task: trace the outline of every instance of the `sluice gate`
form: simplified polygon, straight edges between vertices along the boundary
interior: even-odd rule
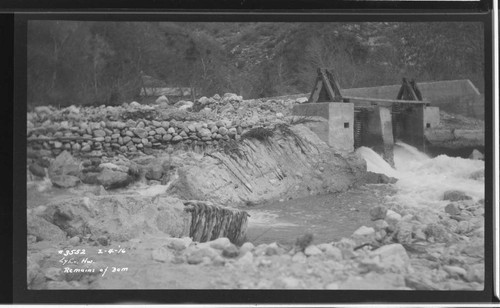
[[[321,138],[336,150],[350,152],[362,146],[370,147],[392,165],[393,161],[393,147],[397,139],[423,150],[425,140],[424,133],[426,127],[430,127],[430,120],[426,119],[426,115],[431,114],[435,118],[435,113],[440,114],[437,107],[429,107],[430,103],[422,99],[422,95],[418,89],[415,82],[404,79],[400,90],[397,99],[388,99],[342,96],[340,88],[334,79],[333,74],[324,69],[318,69],[318,76],[312,92],[308,102],[303,104],[298,104],[293,107],[293,114],[299,116],[318,116],[327,120],[323,124],[309,127]]]

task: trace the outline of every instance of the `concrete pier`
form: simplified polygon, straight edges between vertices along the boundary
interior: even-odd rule
[[[342,152],[352,152],[354,149],[354,103],[307,103],[307,104],[294,105],[292,112],[295,116],[318,117],[323,117],[326,121],[318,123],[312,123],[308,125],[312,131],[316,133],[320,139],[324,141],[333,148]]]

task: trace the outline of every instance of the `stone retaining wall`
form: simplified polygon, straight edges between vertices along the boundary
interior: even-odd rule
[[[74,156],[113,156],[117,154],[133,155],[139,152],[150,154],[155,150],[160,150],[179,145],[187,145],[203,147],[210,146],[216,146],[225,141],[239,140],[244,132],[255,127],[262,127],[273,128],[275,124],[285,122],[276,118],[254,117],[254,121],[246,121],[238,117],[224,118],[217,120],[177,120],[168,115],[166,116],[149,106],[140,106],[134,110],[118,107],[106,107],[86,108],[85,114],[72,113],[70,106],[56,116],[49,114],[54,110],[49,107],[44,107],[28,115],[27,134],[28,148],[35,150],[45,150],[45,154],[56,155],[65,150],[70,152]]]

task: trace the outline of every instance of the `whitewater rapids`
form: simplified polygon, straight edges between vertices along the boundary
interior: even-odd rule
[[[459,190],[472,197],[474,201],[484,198],[484,161],[467,159],[442,155],[432,158],[419,151],[414,147],[398,141],[394,147],[394,158],[395,168],[391,167],[381,156],[369,148],[361,147],[355,151],[364,158],[367,164],[367,170],[399,179],[395,185],[397,193],[391,197],[392,201],[404,206],[423,208],[427,207],[438,209],[445,206],[450,202],[443,200],[444,192],[450,190]]]

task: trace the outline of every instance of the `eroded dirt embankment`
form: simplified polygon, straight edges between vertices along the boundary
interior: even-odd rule
[[[362,181],[365,175],[365,161],[355,154],[342,154],[336,153],[307,128],[302,125],[290,126],[289,131],[276,130],[274,135],[268,139],[260,140],[254,138],[244,140],[236,150],[227,153],[221,152],[206,153],[202,158],[188,161],[177,170],[177,177],[171,184],[167,192],[185,199],[193,199],[206,200],[226,205],[254,204],[271,200],[295,198],[311,195],[345,191],[357,183]]]

